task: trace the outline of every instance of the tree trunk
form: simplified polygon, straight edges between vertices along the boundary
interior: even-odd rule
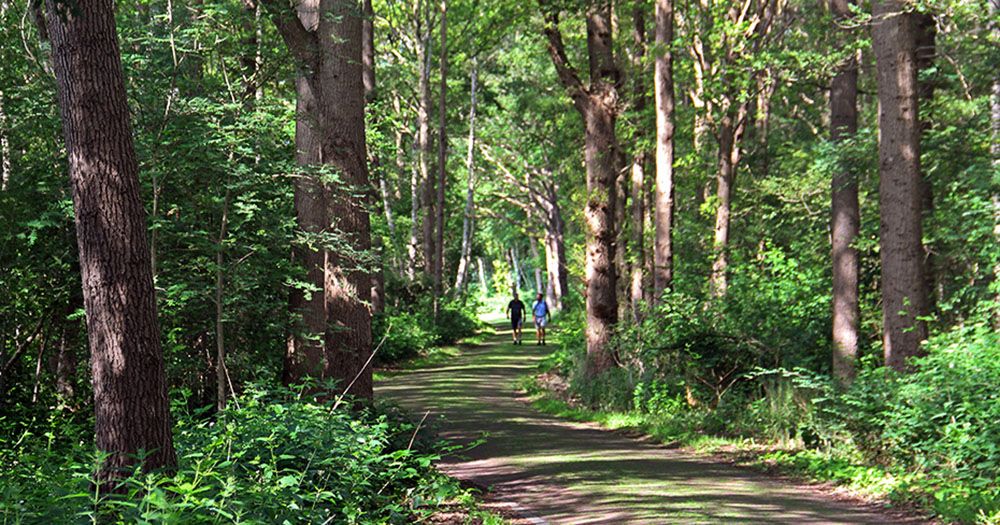
[[[546,288],[544,284],[543,273],[542,267],[538,263],[540,256],[537,239],[533,236],[529,236],[529,244],[532,261],[532,266],[534,271],[535,287],[535,294],[545,294]]]
[[[304,168],[300,175],[293,179],[294,193],[294,206],[298,228],[315,241],[306,245],[299,243],[293,247],[293,259],[305,269],[304,282],[313,288],[311,292],[294,287],[290,294],[290,309],[301,318],[301,323],[293,328],[288,340],[283,369],[283,380],[285,384],[298,383],[308,377],[320,378],[323,374],[324,356],[322,337],[326,330],[326,315],[324,298],[325,272],[324,251],[320,248],[310,248],[326,230],[329,221],[327,213],[326,197],[318,177],[309,170],[320,163],[320,134],[315,117],[318,111],[312,88],[304,73],[300,73],[296,81],[297,97],[295,139],[297,165]],[[318,10],[318,3],[312,7]]]
[[[299,118],[297,129],[298,160],[303,164],[321,164],[339,175],[339,185],[323,184],[314,177],[299,177],[307,186],[303,196],[314,201],[300,204],[297,190],[297,213],[305,212],[322,218],[323,231],[340,232],[356,251],[367,253],[371,247],[370,223],[365,200],[353,197],[369,188],[364,127],[364,90],[362,70],[362,13],[360,3],[354,0],[308,1],[298,4],[297,15],[278,0],[268,0],[272,8],[272,17],[288,47],[300,63]],[[319,321],[319,360],[312,344],[307,347],[308,352],[294,352],[286,362],[286,377],[296,381],[308,374],[339,381],[339,387],[358,397],[372,397],[371,369],[366,365],[371,352],[371,274],[355,268],[357,261],[349,260],[341,250],[326,249],[306,255],[320,259],[305,261],[311,283],[314,272],[319,273],[322,293],[311,294],[313,302],[319,296],[321,319],[306,321]],[[318,222],[299,223],[303,229]]]
[[[475,148],[475,127],[477,96],[477,84],[478,80],[477,59],[473,58],[471,63],[470,80],[470,97],[469,130],[466,165],[467,171],[467,186],[466,199],[463,217],[463,232],[460,257],[453,294],[457,297],[462,293],[467,279],[471,257],[474,221],[474,200],[475,178],[474,164],[475,158],[474,154]]]
[[[0,90],[0,191],[7,190],[10,179],[12,166],[9,139],[9,131],[7,125],[7,119],[4,107],[4,95],[2,90]]]
[[[922,201],[921,190],[919,101],[916,58],[916,31],[915,18],[906,2],[895,0],[881,0],[873,3],[873,48],[876,54],[879,104],[879,156],[881,224],[880,231],[883,307],[883,343],[886,365],[901,371],[905,370],[907,359],[920,353],[920,346],[927,334],[926,324],[918,318],[926,313],[928,301],[924,275],[921,217]]]
[[[656,125],[657,134],[655,207],[654,284],[654,301],[658,301],[663,293],[672,286],[673,272],[673,251],[672,238],[674,207],[673,201],[674,191],[673,172],[674,150],[673,142],[674,130],[674,97],[672,52],[670,46],[673,39],[673,0],[657,0],[655,15],[655,39],[657,46],[654,81],[655,85]]]
[[[920,78],[924,73],[931,74],[936,56],[936,42],[937,32],[936,21],[930,13],[916,13],[914,17],[916,28],[916,43],[915,54],[918,82],[918,96],[920,108],[929,108],[934,96],[935,84],[930,78]],[[944,298],[937,294],[944,284],[938,278],[936,251],[933,244],[924,245],[924,269],[925,284],[927,288],[928,312],[932,311],[936,303]],[[934,190],[933,183],[928,173],[921,172],[921,185],[922,217],[926,224],[934,214]],[[933,122],[928,118],[919,120],[921,135],[931,129]]]
[[[374,91],[376,86],[375,65],[374,22],[374,12],[372,4],[372,0],[363,0],[362,9],[363,18],[362,23],[362,74],[365,97],[366,101],[370,101],[374,96]]]
[[[434,269],[434,259],[436,252],[434,245],[435,235],[435,221],[436,215],[434,209],[436,196],[435,187],[435,180],[430,171],[430,159],[432,146],[430,136],[430,68],[431,64],[429,47],[431,30],[429,20],[425,20],[427,27],[424,33],[418,41],[417,58],[421,68],[418,80],[418,100],[417,123],[418,129],[417,142],[420,176],[423,192],[423,236],[422,263],[424,273],[429,279],[433,279]],[[419,11],[420,2],[414,2],[419,16],[424,16]]]
[[[711,297],[724,297],[727,291],[728,253],[734,178],[740,155],[740,144],[746,110],[745,102],[736,115],[728,114],[723,117],[718,130],[719,144],[717,182],[717,204],[713,246],[715,256],[709,286]]]
[[[216,308],[215,328],[216,350],[216,408],[220,411],[225,410],[228,392],[228,371],[226,367],[225,339],[224,334],[224,256],[224,245],[227,234],[229,205],[231,196],[231,191],[227,188],[222,210],[220,231],[216,246],[215,291],[214,300]]]
[[[91,355],[95,410],[96,446],[107,454],[98,477],[109,480],[124,475],[140,460],[136,455],[145,450],[142,465],[146,470],[177,465],[172,440],[170,415],[143,205],[140,196],[138,169],[115,27],[114,6],[112,0],[79,0],[70,11],[54,0],[47,1],[49,31],[72,186],[83,293]]]
[[[834,174],[832,180],[831,218],[832,264],[832,316],[833,374],[840,386],[849,386],[855,375],[858,355],[859,327],[859,254],[854,245],[859,233],[860,219],[857,175],[842,162]],[[856,56],[851,56],[839,68],[831,83],[830,106],[831,118],[831,141],[840,142],[855,136],[858,124],[857,96],[858,92],[858,62]],[[851,17],[850,0],[831,0],[831,7],[839,22]]]
[[[77,294],[73,294],[71,299],[67,305],[65,315],[61,320],[61,329],[59,345],[55,366],[56,391],[64,401],[68,403],[74,400],[76,388],[76,380],[78,361],[77,347],[80,333],[80,321],[69,317],[82,307],[82,298]]]
[[[992,85],[991,104],[992,141],[990,148],[994,173],[1000,172],[1000,75],[995,71]],[[995,242],[1000,246],[1000,193],[995,188],[992,197],[994,225],[993,232]],[[1000,12],[1000,0],[990,0],[991,30],[994,41],[1000,41],[1000,25],[997,21],[997,17]],[[994,274],[994,286],[996,291],[995,302],[1000,305],[1000,260],[995,263],[993,270]],[[995,330],[1000,331],[1000,306],[996,306],[994,312],[993,325]]]
[[[568,292],[568,279],[566,267],[566,254],[563,229],[564,227],[560,209],[557,202],[553,200],[553,206],[545,238],[546,263],[548,282],[547,295],[550,306],[558,312],[564,308],[563,301]]]
[[[362,80],[366,104],[374,99],[376,83],[375,78],[374,14],[371,0],[362,0]],[[385,274],[384,270],[386,263],[385,248],[380,237],[373,236],[372,243],[377,259],[371,275],[371,310],[372,314],[384,311],[385,289]],[[395,228],[384,175],[379,168],[379,158],[374,158],[371,163],[375,170],[378,181],[379,198],[382,203],[391,240],[395,238]]]
[[[447,0],[441,0],[440,44],[439,57],[439,96],[438,113],[439,121],[438,144],[438,176],[435,209],[436,213],[433,276],[434,315],[437,316],[439,299],[442,293],[444,258],[445,203],[445,189],[447,174],[447,151],[448,147],[447,134],[447,74],[448,70],[447,61]]]
[[[586,286],[587,347],[586,374],[593,377],[615,366],[616,360],[609,343],[613,327],[618,319],[617,277],[614,263],[616,252],[616,179],[620,171],[621,156],[615,130],[618,113],[618,85],[621,77],[613,55],[610,2],[597,2],[589,6],[586,15],[588,63],[590,83],[585,87],[569,62],[561,33],[558,28],[558,12],[544,0],[542,4],[547,20],[543,29],[548,39],[548,50],[560,79],[573,101],[584,122],[584,148],[587,196],[584,215],[587,226],[585,274]]]
[[[483,294],[488,296],[490,292],[489,286],[486,277],[485,266],[482,257],[477,257],[478,276],[479,280],[480,287]]]

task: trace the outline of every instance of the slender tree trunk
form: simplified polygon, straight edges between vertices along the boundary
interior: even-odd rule
[[[743,126],[742,115],[746,114],[742,110],[738,116],[728,114],[723,117],[718,130],[719,140],[718,168],[716,180],[717,184],[717,203],[713,248],[715,254],[709,286],[711,297],[722,297],[726,294],[728,283],[727,277],[728,269],[728,248],[730,232],[733,186],[740,153],[740,143]]]
[[[227,235],[229,206],[231,195],[231,191],[227,188],[221,216],[221,224],[216,248],[215,289],[214,299],[216,308],[215,328],[216,348],[216,408],[220,411],[225,410],[228,394],[228,371],[226,365],[226,359],[224,329],[224,264],[225,260],[224,245]]]
[[[544,294],[546,289],[544,283],[542,267],[538,263],[540,256],[537,239],[533,236],[529,236],[529,246],[532,259],[532,266],[534,271],[535,287],[535,294],[540,293]]]
[[[991,146],[992,166],[995,173],[1000,172],[1000,73],[995,71],[992,85],[991,104],[992,141]],[[995,188],[992,197],[994,225],[993,232],[995,242],[1000,246],[1000,193]],[[1000,12],[1000,0],[990,0],[991,31],[994,41],[1000,41],[1000,25],[997,21],[997,17]],[[996,305],[1000,305],[1000,260],[997,260],[993,268]],[[997,306],[994,311],[993,325],[995,330],[1000,331],[1000,306]]]
[[[552,204],[545,239],[546,262],[548,278],[548,286],[547,290],[549,305],[558,312],[564,308],[563,301],[568,292],[568,279],[566,267],[566,254],[564,236],[564,226],[560,208],[558,204],[556,191],[552,191]]]
[[[447,151],[448,147],[447,132],[447,75],[448,71],[447,60],[447,0],[441,0],[440,48],[439,53],[439,96],[438,113],[439,121],[438,144],[438,178],[436,190],[435,218],[435,244],[433,272],[434,314],[436,318],[438,310],[438,304],[442,293],[444,260],[445,200],[445,188],[447,176]]]
[[[906,2],[897,0],[878,0],[873,3],[873,48],[876,54],[879,103],[879,155],[881,224],[880,229],[883,307],[883,343],[886,365],[900,371],[905,370],[907,359],[920,353],[920,346],[927,334],[926,323],[919,318],[927,312],[928,299],[925,285],[921,220],[922,199],[921,192],[919,103],[916,56],[916,28],[914,16]]]
[[[59,345],[55,366],[56,391],[65,402],[74,401],[78,360],[77,348],[80,332],[80,321],[76,319],[70,319],[70,316],[83,306],[81,296],[74,293],[67,305],[64,317],[61,321],[61,329]]]
[[[374,24],[374,12],[372,4],[372,0],[363,0],[362,5],[362,12],[363,16],[362,25],[362,70],[364,91],[366,101],[370,101],[374,96],[374,91],[376,86],[375,63]]]
[[[371,0],[362,0],[362,80],[366,104],[374,99],[376,83],[375,70],[374,22],[374,13]],[[385,247],[380,236],[372,236],[372,242],[373,250],[377,256],[377,261],[371,275],[371,310],[373,314],[383,311],[385,295],[385,274],[384,269],[386,264]],[[385,214],[390,235],[390,239],[394,239],[395,224],[394,224],[385,181],[385,175],[381,172],[379,159],[376,157],[371,160],[371,166],[376,172],[374,176],[378,179],[379,196],[375,197],[381,200]]]
[[[918,94],[920,108],[929,108],[934,98],[935,83],[929,78],[920,78],[930,74],[935,65],[937,28],[933,15],[926,13],[919,13],[914,16],[916,27],[916,44],[915,53],[918,81]],[[938,293],[944,284],[938,277],[938,262],[933,244],[924,245],[925,284],[927,288],[928,312],[932,311],[936,303],[943,299]],[[925,231],[934,212],[934,186],[929,174],[921,171],[922,226]],[[932,121],[928,118],[919,120],[921,136],[932,128]]]
[[[478,275],[480,287],[483,294],[488,296],[491,293],[489,287],[486,277],[485,265],[482,257],[477,257],[477,261]]]
[[[456,297],[462,293],[467,279],[471,257],[474,221],[475,157],[475,127],[477,96],[477,86],[478,78],[477,61],[474,57],[471,64],[470,79],[470,96],[469,129],[466,164],[467,172],[467,184],[466,199],[463,217],[463,232],[461,250],[454,291]]]
[[[138,168],[115,27],[114,6],[112,0],[79,0],[71,10],[53,0],[47,1],[47,18],[71,179],[94,388],[96,446],[107,455],[99,475],[106,480],[124,475],[138,460],[139,451],[147,451],[141,465],[146,469],[176,466],[166,384],[146,230],[145,212],[140,197]]]
[[[422,262],[424,274],[432,281],[434,272],[434,259],[436,252],[434,245],[435,235],[435,224],[436,214],[434,209],[436,196],[435,187],[435,179],[430,172],[431,143],[430,132],[430,107],[431,103],[430,80],[430,27],[426,27],[426,32],[418,42],[417,58],[421,65],[421,71],[418,80],[418,103],[417,122],[418,128],[417,143],[420,173],[423,192],[423,239]],[[430,26],[429,20],[425,23]]]
[[[639,322],[641,314],[641,306],[646,297],[645,286],[646,277],[645,272],[646,247],[645,230],[646,201],[645,197],[647,154],[646,150],[640,150],[632,157],[630,188],[631,216],[631,246],[632,254],[630,284],[630,299],[632,320]],[[634,48],[632,64],[634,107],[636,112],[641,114],[645,112],[647,102],[646,91],[647,82],[645,65],[646,45],[646,30],[645,5],[637,5],[633,11],[633,44]],[[645,136],[645,131],[637,130],[640,139]]]
[[[842,162],[832,177],[831,220],[832,262],[832,315],[833,375],[841,386],[848,386],[854,378],[858,353],[860,311],[859,306],[859,254],[854,245],[859,233],[860,219],[857,175]],[[839,68],[831,83],[830,107],[831,117],[831,141],[841,142],[854,136],[857,132],[858,120],[857,98],[858,92],[858,62],[856,56],[851,56]],[[838,20],[842,21],[851,16],[851,0],[831,0],[831,7]]]
[[[654,301],[658,301],[663,293],[672,286],[673,272],[673,249],[672,238],[674,207],[673,201],[674,193],[673,171],[674,151],[673,139],[674,133],[674,96],[672,52],[670,46],[673,39],[673,0],[657,0],[655,15],[655,40],[657,45],[654,76],[657,132],[655,209],[654,220],[655,224],[654,267]]]
[[[9,139],[9,133],[4,105],[4,95],[2,90],[0,90],[0,191],[7,190],[10,179],[12,166]]]

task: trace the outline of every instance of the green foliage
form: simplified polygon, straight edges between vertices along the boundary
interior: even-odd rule
[[[79,423],[52,420],[49,433],[25,432],[15,440],[5,437],[0,442],[0,465],[6,474],[0,479],[0,522],[15,523],[406,523],[433,512],[439,504],[462,493],[456,483],[435,472],[430,465],[446,448],[422,439],[410,445],[417,428],[393,411],[368,409],[354,414],[345,403],[334,409],[333,401],[311,401],[299,390],[251,389],[227,410],[207,419],[204,414],[182,412],[174,428],[180,466],[176,472],[131,473],[110,495],[93,492],[92,474],[100,459],[92,453],[88,440],[69,441],[55,437],[57,433],[82,434]]]
[[[399,306],[389,306],[386,310],[375,315],[373,319],[373,340],[380,345],[375,361],[386,364],[417,356],[434,346],[451,345],[465,338],[473,336],[483,326],[478,317],[478,307],[470,297],[455,301],[441,300],[438,315],[435,321],[432,302],[426,300]]]

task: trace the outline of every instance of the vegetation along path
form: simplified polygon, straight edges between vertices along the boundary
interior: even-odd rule
[[[786,483],[750,470],[715,461],[683,450],[670,449],[584,424],[564,421],[538,413],[520,398],[516,384],[521,377],[530,374],[551,347],[536,347],[527,333],[523,347],[509,344],[509,331],[501,331],[481,344],[464,347],[461,356],[423,368],[390,373],[376,385],[377,394],[416,412],[431,411],[428,418],[443,436],[465,444],[486,436],[486,442],[441,463],[441,469],[456,478],[491,490],[491,497],[511,507],[530,523],[703,523],[876,524],[904,522],[877,509],[839,501],[815,487]]]

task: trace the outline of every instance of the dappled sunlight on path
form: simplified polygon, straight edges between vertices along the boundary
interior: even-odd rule
[[[670,449],[600,429],[593,425],[565,421],[540,414],[517,397],[516,381],[536,370],[537,363],[552,347],[534,347],[526,335],[525,346],[510,345],[508,332],[501,332],[483,344],[464,348],[461,356],[435,367],[393,373],[376,385],[376,395],[391,399],[416,412],[430,410],[432,425],[442,436],[466,444],[485,436],[487,441],[458,457],[446,458],[439,467],[451,476],[491,490],[493,499],[508,502],[536,523],[607,524],[615,523],[666,523],[859,524],[905,523],[878,511],[834,500],[813,487],[782,483],[753,471],[721,463],[680,450]]]

